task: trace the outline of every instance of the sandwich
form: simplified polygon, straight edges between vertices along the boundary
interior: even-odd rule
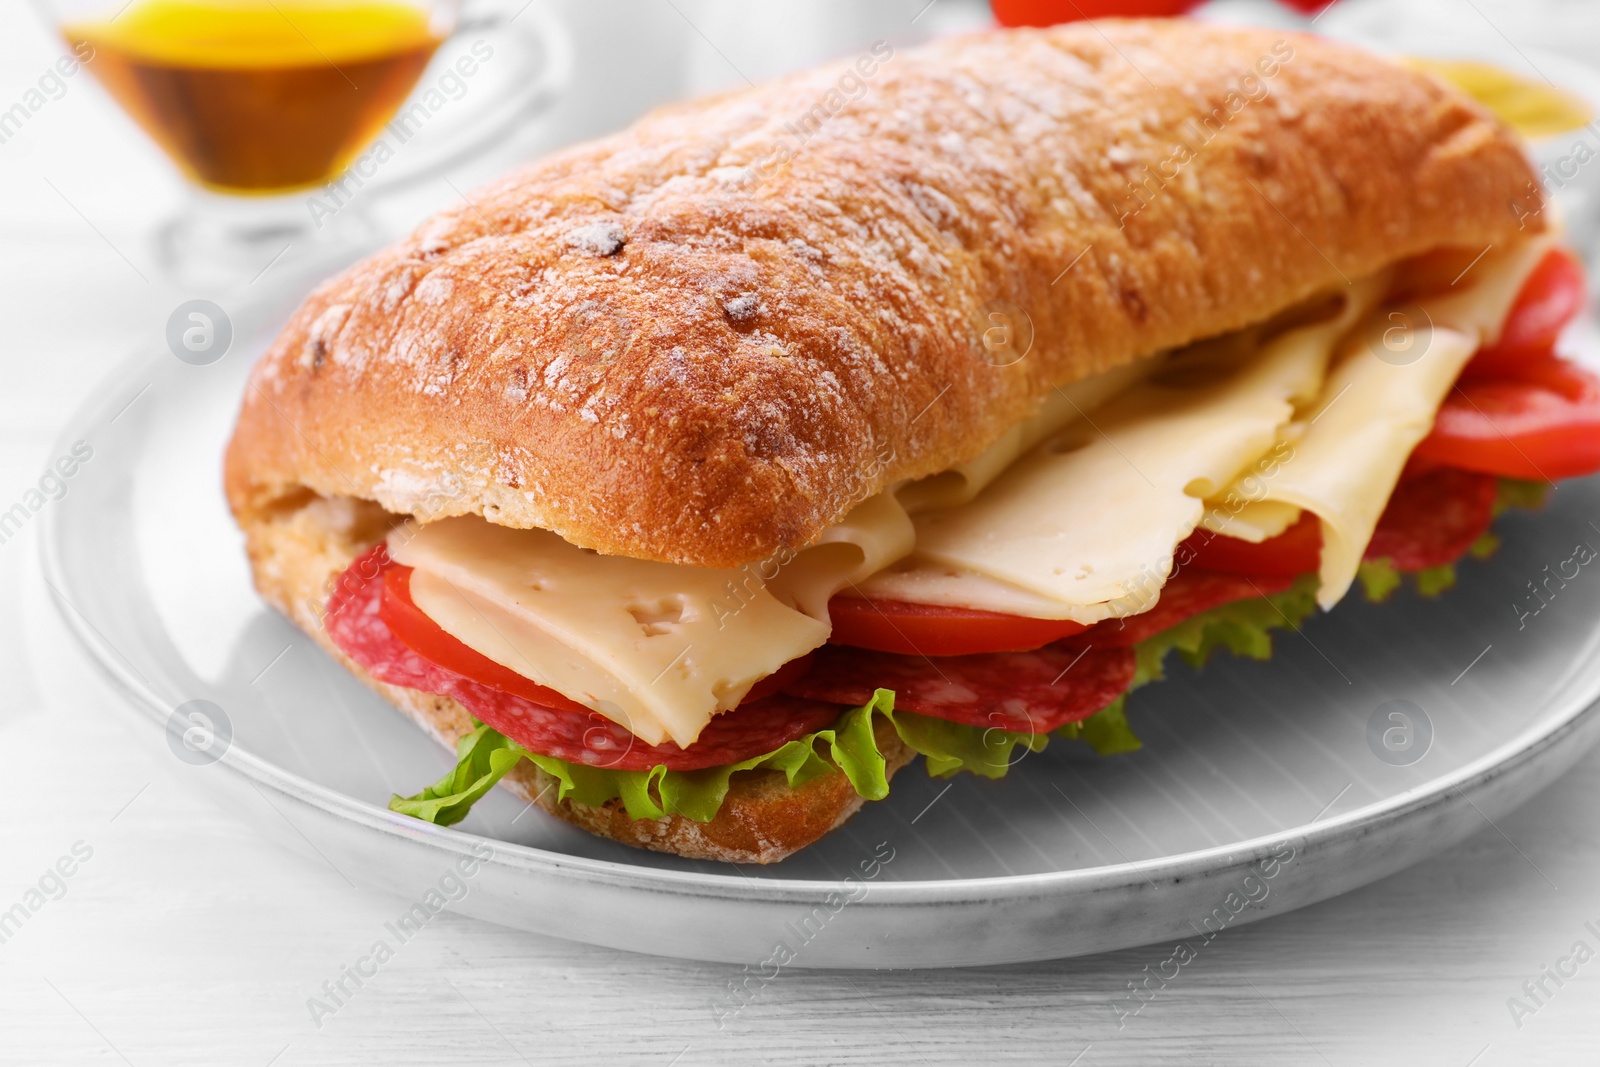
[[[619,134],[565,150],[475,194],[310,294],[254,368],[225,461],[225,486],[262,596],[456,755],[448,774],[389,804],[400,815],[449,826],[498,783],[554,816],[625,844],[701,859],[772,863],[835,829],[920,756],[929,774],[996,778],[1052,740],[1136,760],[1137,687],[1158,679],[1171,652],[1200,663],[1217,648],[1265,659],[1273,630],[1297,627],[1351,592],[1443,594],[1461,558],[1493,551],[1492,518],[1506,506],[1533,505],[1555,480],[1600,470],[1600,382],[1556,353],[1556,337],[1581,304],[1584,282],[1515,133],[1432,75],[1312,37],[1163,20],[981,33],[900,52],[882,43],[859,57],[734,94],[662,109]]]

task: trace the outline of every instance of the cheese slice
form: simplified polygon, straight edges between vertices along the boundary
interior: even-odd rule
[[[1254,484],[1218,498],[1208,501],[1201,525],[1209,531],[1253,543],[1260,543],[1281,534],[1298,522],[1302,514],[1301,509],[1285,502],[1267,499],[1252,499],[1244,493],[1265,492],[1258,479]]]
[[[754,683],[823,643],[829,633],[826,603],[842,585],[876,571],[911,550],[911,523],[892,497],[875,497],[848,515],[816,545],[785,558],[734,569],[695,568],[593,553],[544,530],[510,530],[474,517],[451,518],[423,526],[408,522],[389,536],[389,552],[397,562],[414,568],[410,589],[416,605],[448,633],[481,654],[620,723],[647,743],[691,744],[714,714],[737,706]]]
[[[1474,352],[1498,334],[1524,281],[1556,240],[1548,234],[1486,257],[1472,268],[1473,281],[1421,299],[1406,308],[1383,307],[1346,341],[1315,405],[1286,430],[1273,474],[1247,487],[1261,504],[1311,511],[1319,517],[1323,536],[1318,602],[1327,609],[1348,593],[1377,524],[1412,450],[1430,432],[1438,409]],[[1394,336],[1393,352],[1382,342],[1386,334]]]
[[[1164,354],[1157,354],[1054,389],[1034,415],[1013,427],[976,458],[929,477],[890,490],[909,514],[958,506],[971,501],[1023,454],[1048,438],[1083,420],[1111,399],[1150,375],[1162,364]]]
[[[1207,498],[1224,489],[1271,451],[1300,406],[1318,395],[1335,342],[1363,318],[1385,289],[1386,277],[1373,277],[1352,288],[1332,315],[1273,334],[1254,329],[1171,354],[1153,376],[1029,452],[965,506],[917,515],[913,565],[888,569],[860,586],[863,594],[1016,613],[1025,601],[1030,616],[1091,621],[1149,610],[1170,573],[1175,546],[1204,519]]]
[[[1061,603],[1049,597],[1012,583],[957,566],[940,564],[915,555],[906,558],[880,572],[867,581],[843,590],[841,595],[898,600],[911,603],[977,609],[1032,618],[1054,619],[1065,617]]]

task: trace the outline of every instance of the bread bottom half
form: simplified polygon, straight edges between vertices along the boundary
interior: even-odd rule
[[[619,799],[597,806],[556,799],[557,780],[527,761],[520,761],[501,784],[551,814],[598,835],[637,847],[699,859],[762,864],[778,861],[817,840],[850,818],[864,803],[843,773],[835,770],[792,789],[779,771],[742,772],[733,776],[725,802],[714,819],[703,824],[677,815],[641,820],[630,818]],[[355,558],[385,536],[397,519],[372,502],[350,498],[325,498],[308,493],[264,514],[256,514],[244,530],[257,590],[347,668],[452,752],[458,739],[474,727],[469,711],[455,699],[379,682],[342,652],[330,639],[323,625],[323,610],[337,578]],[[916,755],[899,738],[890,724],[879,718],[875,734],[890,777]]]

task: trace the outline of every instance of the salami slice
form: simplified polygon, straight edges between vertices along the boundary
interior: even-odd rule
[[[1194,616],[1231,602],[1272,595],[1293,585],[1293,579],[1285,577],[1247,577],[1206,570],[1192,565],[1178,569],[1161,589],[1157,603],[1147,612],[1118,619],[1105,620],[1079,636],[1068,639],[1068,643],[1080,646],[1130,647]]]
[[[1024,652],[1002,652],[928,658],[831,645],[820,650],[813,670],[786,690],[794,695],[841,704],[862,704],[880,687],[895,690],[895,709],[981,727],[994,727],[1022,733],[1046,733],[1068,723],[1085,719],[1112,702],[1130,686],[1136,666],[1132,649],[1072,647],[1059,643]]]
[[[387,555],[381,545],[356,560],[340,578],[326,608],[325,624],[332,641],[372,676],[387,683],[453,698],[465,706],[475,717],[531,751],[590,766],[621,770],[646,770],[659,764],[673,770],[694,770],[727,764],[769,752],[789,741],[832,725],[842,712],[838,706],[784,694],[770,696],[716,716],[688,749],[670,743],[649,746],[618,723],[596,713],[581,714],[544,707],[523,697],[493,689],[420,656],[396,639],[379,614]]]
[[[1447,468],[1441,468],[1400,482],[1379,521],[1365,554],[1367,559],[1389,559],[1400,571],[1418,571],[1457,561],[1491,525],[1498,490],[1495,476]]]

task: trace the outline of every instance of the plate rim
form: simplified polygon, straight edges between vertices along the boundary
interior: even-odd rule
[[[1331,818],[1319,817],[1275,833],[1154,858],[1064,870],[984,877],[880,882],[860,903],[878,907],[1024,899],[1214,872],[1266,854],[1288,840],[1312,848],[1448,802],[1453,791],[1469,799],[1473,789],[1525,764],[1560,742],[1600,709],[1600,658],[1576,655],[1563,686],[1577,686],[1543,724],[1522,729],[1495,748],[1447,774]],[[574,855],[411,819],[307,779],[235,743],[216,762],[250,784],[270,788],[285,798],[393,838],[419,843],[453,855],[470,855],[479,842],[493,849],[489,862],[560,877],[578,876],[616,888],[732,900],[747,904],[813,903],[830,893],[848,892],[855,883],[845,879],[750,878],[737,873],[684,871]],[[66,510],[52,507],[39,517],[39,560],[53,606],[80,650],[156,730],[163,730],[169,701],[118,662],[126,658],[60,590],[72,583],[59,551]],[[119,387],[145,367],[156,368],[170,355],[145,347],[122,359],[87,392],[54,440],[57,453],[77,438],[76,429],[90,424],[119,397]],[[254,336],[234,351],[254,365],[261,337]],[[1598,627],[1583,651],[1593,653],[1600,642]],[[1594,664],[1583,678],[1583,663]]]

